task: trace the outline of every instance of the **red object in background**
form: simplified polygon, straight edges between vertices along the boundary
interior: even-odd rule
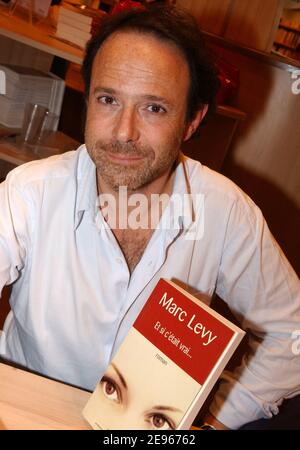
[[[219,79],[221,84],[219,90],[217,94],[217,104],[232,104],[237,97],[240,81],[240,73],[239,69],[230,63],[222,57],[218,57],[217,60],[217,66],[219,74]]]
[[[140,3],[135,1],[129,0],[120,0],[114,7],[111,12],[111,14],[115,14],[120,12],[124,10],[134,8],[145,9],[143,5]]]

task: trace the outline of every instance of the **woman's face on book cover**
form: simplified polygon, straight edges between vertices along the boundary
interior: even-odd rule
[[[132,429],[167,430],[176,429],[182,415],[183,411],[176,407],[172,406],[175,401],[167,402],[162,395],[164,390],[162,386],[156,386],[159,394],[156,402],[152,391],[147,393],[144,388],[143,380],[139,377],[134,376],[135,381],[130,379],[127,374],[126,379],[115,364],[111,364],[100,383],[100,394],[108,407],[107,412],[111,411],[114,419],[120,428]],[[135,394],[131,391],[136,390]],[[131,385],[133,381],[135,386]]]
[[[139,346],[139,342],[135,339],[130,346],[121,348],[115,356],[97,387],[99,412],[97,419],[103,429],[133,429],[156,430],[171,430],[177,428],[192,400],[197,392],[199,385],[173,363],[169,360],[166,366],[157,355],[158,349],[148,343],[149,347]]]

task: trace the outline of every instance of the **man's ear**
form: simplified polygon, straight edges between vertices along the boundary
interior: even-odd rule
[[[208,110],[208,104],[205,104],[201,109],[197,111],[192,121],[187,124],[186,127],[183,137],[183,141],[187,141],[191,137],[198,127],[204,118]]]

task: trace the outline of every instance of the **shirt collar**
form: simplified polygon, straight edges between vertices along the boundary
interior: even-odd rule
[[[82,145],[78,150],[77,178],[76,201],[75,205],[74,220],[74,229],[77,229],[82,219],[84,212],[88,210],[95,211],[97,203],[97,191],[96,172],[96,168],[87,151],[85,145]]]
[[[191,191],[190,177],[188,165],[188,158],[182,153],[180,153],[176,169],[175,176],[171,198],[170,204],[172,205],[172,209],[174,214],[178,217],[179,224],[181,225],[181,228],[188,229],[195,220],[195,210],[192,189]]]

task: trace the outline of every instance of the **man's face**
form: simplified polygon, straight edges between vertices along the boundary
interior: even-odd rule
[[[163,42],[152,36],[133,32],[118,32],[108,38],[98,52],[94,61],[91,80],[85,135],[87,149],[97,168],[98,177],[114,190],[126,185],[129,191],[137,190],[168,174],[178,155],[181,143],[185,137],[188,128],[186,121],[187,97],[189,86],[189,73],[187,64],[177,48],[169,43]]]

